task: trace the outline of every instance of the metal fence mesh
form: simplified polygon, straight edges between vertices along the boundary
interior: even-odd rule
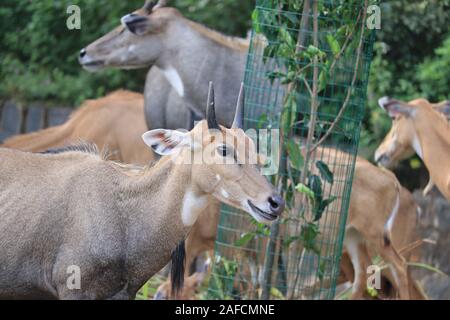
[[[269,178],[280,188],[287,204],[281,220],[271,226],[260,225],[247,214],[228,207],[222,207],[212,275],[209,282],[208,299],[333,299],[335,292],[336,280],[340,270],[339,266],[361,124],[365,106],[368,75],[375,33],[366,27],[368,1],[360,0],[347,1],[315,0],[258,0],[253,16],[253,29],[245,76],[246,99],[245,128],[280,129],[280,157],[277,174]]]

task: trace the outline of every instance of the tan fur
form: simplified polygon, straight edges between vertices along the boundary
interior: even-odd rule
[[[437,187],[446,198],[450,200],[450,167],[449,162],[445,160],[450,158],[450,125],[445,116],[435,110],[440,104],[434,105],[423,99],[418,99],[407,103],[399,101],[397,102],[405,111],[409,111],[412,115],[408,116],[401,114],[397,116],[393,122],[392,128],[375,153],[375,159],[383,165],[391,167],[395,166],[398,162],[410,156],[415,152],[414,147],[414,138],[417,137],[422,153],[422,159],[430,174],[430,179]],[[385,158],[385,161],[379,161]]]
[[[10,148],[33,152],[40,152],[51,148],[55,148],[84,141],[94,143],[101,150],[108,149],[112,159],[127,163],[131,163],[145,165],[154,159],[153,152],[142,142],[141,135],[147,130],[144,118],[144,100],[143,95],[125,90],[118,90],[105,97],[93,100],[88,100],[77,110],[73,113],[68,121],[62,125],[39,131],[34,133],[19,135],[6,140],[0,147]]]

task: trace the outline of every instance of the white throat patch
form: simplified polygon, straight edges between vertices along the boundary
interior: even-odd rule
[[[182,209],[181,216],[183,224],[187,227],[191,227],[196,221],[200,213],[206,208],[207,204],[207,196],[196,196],[190,188],[184,196]]]
[[[172,67],[168,67],[170,68],[164,69],[162,71],[167,80],[176,91],[177,93],[180,97],[184,97],[184,86],[180,76],[178,72]]]
[[[418,137],[416,133],[413,139],[412,144],[413,148],[419,157],[423,160],[423,155],[422,148],[420,144],[419,138]]]

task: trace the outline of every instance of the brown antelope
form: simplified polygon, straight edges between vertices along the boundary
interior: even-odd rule
[[[182,242],[211,197],[247,212],[259,221],[268,223],[277,219],[283,210],[284,202],[271,185],[261,174],[257,166],[247,161],[257,157],[251,139],[240,129],[243,100],[237,107],[235,120],[231,129],[218,125],[215,117],[213,89],[208,96],[208,119],[200,122],[189,133],[162,129],[149,131],[143,135],[144,142],[163,156],[152,168],[132,167],[103,159],[96,154],[71,150],[55,154],[36,154],[2,148],[0,152],[0,254],[2,261],[0,272],[0,298],[118,299],[132,299],[140,287],[166,264],[172,251]],[[68,270],[79,269],[80,281],[75,289],[68,285]],[[243,154],[223,139],[225,135],[248,147]],[[171,258],[182,264],[183,243]],[[206,149],[211,161],[191,161],[203,157]]]
[[[375,161],[384,166],[388,167],[392,167],[400,161],[411,156],[415,153],[421,158],[430,174],[430,179],[447,199],[450,200],[450,166],[446,160],[450,158],[450,126],[444,114],[449,115],[450,114],[447,102],[436,105],[430,103],[424,99],[413,100],[408,103],[386,97],[379,99],[380,106],[390,115],[393,120],[392,128],[382,143],[376,151],[375,156]],[[442,112],[437,112],[433,107],[438,109]]]
[[[140,137],[147,131],[144,116],[144,99],[142,94],[122,90],[118,90],[102,98],[85,101],[82,106],[72,114],[69,120],[62,125],[49,128],[33,133],[20,135],[7,139],[0,147],[10,148],[33,152],[41,152],[51,148],[56,148],[82,141],[93,143],[101,150],[109,150],[111,160],[118,160],[124,163],[146,165],[155,159],[151,150],[147,148]]]
[[[385,273],[400,295],[401,299],[407,299],[411,296],[416,299],[426,298],[418,288],[408,272],[405,259],[410,260],[411,254],[407,252],[399,256],[398,251],[417,241],[416,220],[418,208],[411,194],[405,189],[400,187],[398,181],[392,173],[381,169],[358,157],[356,163],[356,167],[347,222],[347,231],[344,248],[345,252],[343,261],[341,281],[351,281],[353,285],[351,299],[361,299],[366,291],[367,267],[372,264],[367,248],[367,244],[390,265],[393,274]],[[329,161],[334,163],[336,159],[344,159],[342,153],[334,149],[319,148],[317,152],[326,154],[323,158],[334,157]],[[171,297],[170,286],[168,282],[163,284],[158,288],[156,296],[158,299]],[[217,220],[205,220],[204,224],[205,230],[210,230],[209,234],[216,234],[217,226]],[[264,253],[255,263],[259,269],[264,262]],[[187,257],[194,249],[194,244],[191,248],[185,247]],[[239,272],[250,278],[247,273],[253,271],[246,269]],[[212,240],[209,245],[210,250],[214,248],[214,243]],[[345,267],[351,261],[351,270]],[[248,290],[255,290],[255,283]],[[191,286],[186,291],[194,292]],[[230,252],[230,258],[237,253]],[[314,291],[314,283],[309,290]],[[238,239],[231,239],[229,244]],[[199,239],[196,243],[204,243]],[[184,293],[185,298],[188,293]]]

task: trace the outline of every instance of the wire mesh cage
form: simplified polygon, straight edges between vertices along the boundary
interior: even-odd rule
[[[281,219],[269,226],[259,223],[248,215],[228,207],[222,208],[215,253],[215,259],[207,297],[222,299],[333,299],[335,292],[336,280],[340,270],[340,260],[362,119],[365,105],[367,84],[375,31],[367,29],[367,12],[371,3],[367,0],[258,0],[253,15],[253,29],[245,76],[246,100],[245,129],[262,129],[278,133],[258,137],[260,153],[264,144],[269,161],[268,167],[278,169],[269,177],[279,188],[286,202],[286,208]]]

